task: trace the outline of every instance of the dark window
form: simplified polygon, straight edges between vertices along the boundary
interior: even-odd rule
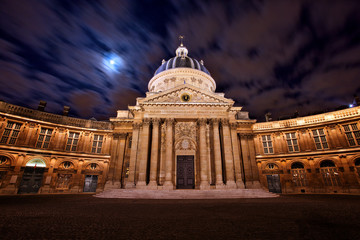
[[[333,161],[329,160],[324,160],[326,161],[322,161],[320,165],[321,169],[323,167],[336,167]]]
[[[303,164],[299,162],[296,162],[291,165],[291,169],[303,169],[304,167],[304,165]]]
[[[0,141],[1,144],[7,144],[14,145],[18,137],[20,132],[21,125],[20,123],[12,122],[8,121],[4,132]]]

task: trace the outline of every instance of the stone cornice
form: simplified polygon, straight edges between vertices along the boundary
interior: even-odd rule
[[[310,157],[311,159],[311,156],[323,155],[332,154],[342,155],[345,153],[354,152],[358,152],[360,151],[360,147],[357,147],[353,148],[336,149],[332,150],[326,150],[310,151],[312,152],[306,151],[298,152],[294,153],[278,154],[256,155],[256,159],[263,159],[284,158],[303,157],[309,158]]]
[[[359,107],[355,107],[342,110],[304,117],[300,117],[295,119],[291,119],[279,121],[275,121],[259,123],[254,123],[253,130],[256,132],[260,132],[273,131],[286,130],[294,128],[304,128],[304,127],[308,128],[313,126],[338,124],[338,122],[342,122],[356,120],[360,120],[360,105]]]

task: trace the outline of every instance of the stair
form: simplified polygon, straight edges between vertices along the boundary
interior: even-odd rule
[[[279,197],[279,195],[266,191],[262,189],[227,189],[199,190],[159,190],[125,189],[114,189],[108,190],[95,195],[95,197],[104,198],[111,198],[134,199],[225,199],[248,198],[268,198]]]

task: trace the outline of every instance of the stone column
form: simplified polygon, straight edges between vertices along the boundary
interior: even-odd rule
[[[118,156],[118,151],[119,135],[116,133],[114,133],[113,136],[112,146],[110,154],[111,156],[108,174],[107,176],[107,180],[104,189],[106,190],[110,188],[114,188],[114,178],[116,167],[116,163]]]
[[[57,159],[54,157],[52,157],[49,162],[49,166],[48,171],[47,173],[44,173],[45,180],[44,184],[40,189],[39,191],[42,193],[50,193],[51,191],[50,185],[53,173],[53,170],[55,166]]]
[[[236,186],[234,178],[234,165],[232,148],[231,143],[231,137],[230,132],[229,123],[227,119],[222,119],[221,121],[223,130],[224,156],[225,160],[226,180],[226,188],[236,188]]]
[[[201,180],[200,185],[200,189],[210,189],[210,185],[208,179],[208,163],[207,158],[206,139],[206,119],[199,119],[198,124],[199,122],[199,127],[200,133],[199,140],[200,160],[200,178]]]
[[[135,186],[135,171],[137,155],[138,144],[139,136],[139,131],[141,124],[142,123],[133,123],[133,128],[132,143],[130,155],[129,168],[129,174],[125,184],[125,188],[134,188]]]
[[[236,123],[232,123],[231,126],[231,133],[232,145],[234,161],[235,171],[235,179],[237,188],[245,188],[244,184],[242,180],[241,171],[240,159],[239,146],[237,132],[237,125]]]
[[[136,185],[137,188],[141,187],[146,186],[146,175],[148,156],[149,138],[150,120],[148,119],[144,119],[143,124],[143,128],[140,136],[141,138],[141,149],[140,153],[139,172],[139,177],[138,181]]]
[[[216,176],[216,188],[223,188],[224,186],[222,174],[221,149],[220,144],[219,125],[219,119],[212,119],[213,127],[214,147],[215,174]]]
[[[114,179],[116,184],[120,183],[119,184],[119,188],[121,184],[120,182],[122,175],[121,177],[123,170],[124,160],[126,144],[127,133],[120,133],[119,136],[119,141],[118,145],[117,158],[115,164]]]
[[[173,153],[173,129],[174,119],[166,119],[166,144],[165,163],[165,169],[166,167],[165,177],[164,188],[167,189],[173,189],[174,185],[172,181]]]
[[[151,155],[150,170],[150,181],[148,185],[149,188],[152,189],[157,189],[157,181],[156,183],[158,163],[159,155],[159,126],[160,120],[158,119],[153,119],[152,122],[153,122],[152,137]]]

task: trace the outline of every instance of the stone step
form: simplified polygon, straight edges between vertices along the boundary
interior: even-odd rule
[[[110,190],[107,190],[101,193],[95,195],[95,197],[104,198],[113,198],[136,199],[223,199],[246,198],[267,198],[278,197],[278,194],[271,193],[266,191],[262,189],[238,189],[216,190],[157,190],[123,189],[114,189]]]

